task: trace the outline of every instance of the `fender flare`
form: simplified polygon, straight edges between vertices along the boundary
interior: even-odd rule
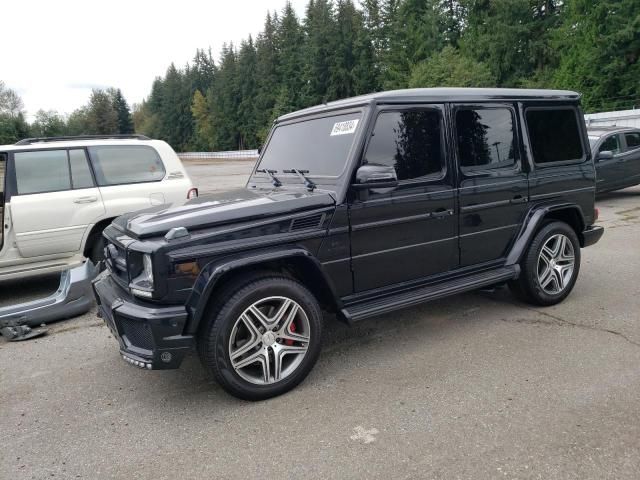
[[[582,223],[583,230],[585,226],[585,221],[583,213],[581,209],[577,204],[569,203],[563,203],[565,204],[545,205],[534,207],[529,211],[523,223],[523,227],[507,256],[506,265],[508,266],[517,264],[521,259],[546,216],[553,211],[564,210],[574,210],[577,214]],[[581,232],[576,232],[582,245],[583,241]]]
[[[192,292],[187,300],[186,307],[189,313],[185,333],[196,334],[209,301],[211,294],[223,276],[235,270],[251,266],[257,266],[269,262],[293,259],[304,259],[310,267],[314,268],[316,274],[320,275],[329,291],[330,296],[336,303],[337,308],[341,305],[340,299],[335,290],[333,284],[316,257],[306,249],[299,247],[288,247],[246,252],[240,255],[228,256],[213,261],[202,268],[194,284]]]

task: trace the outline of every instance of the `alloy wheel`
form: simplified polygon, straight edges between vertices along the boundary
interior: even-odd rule
[[[310,322],[303,308],[295,301],[288,297],[274,296],[258,300],[245,309],[236,321],[231,332],[229,344],[229,355],[232,366],[237,374],[248,382],[259,385],[273,384],[290,376],[298,367],[306,356],[310,339]]]
[[[547,294],[556,295],[562,292],[569,284],[571,280],[575,266],[575,256],[573,244],[565,234],[556,234],[547,239],[541,250],[538,258],[537,271],[538,281],[540,286]]]

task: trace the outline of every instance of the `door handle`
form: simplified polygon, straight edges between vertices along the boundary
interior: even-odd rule
[[[524,203],[528,201],[527,197],[520,195],[515,195],[510,201],[511,204],[517,204]]]
[[[454,212],[451,208],[447,210],[439,210],[431,213],[431,217],[433,218],[440,219],[445,218],[454,214]]]
[[[97,201],[97,197],[93,196],[88,196],[84,197],[81,197],[74,199],[74,203],[79,204],[83,204],[92,203]]]

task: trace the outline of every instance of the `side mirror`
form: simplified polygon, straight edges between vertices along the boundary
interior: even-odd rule
[[[352,185],[353,188],[358,189],[381,188],[394,188],[398,186],[398,181],[396,172],[394,167],[370,164],[359,167],[356,173],[356,183]]]
[[[612,151],[602,151],[598,153],[597,158],[599,160],[609,160],[614,158],[614,155]]]

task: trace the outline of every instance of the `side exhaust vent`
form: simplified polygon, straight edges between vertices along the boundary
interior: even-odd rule
[[[317,214],[309,216],[295,219],[291,221],[290,232],[309,229],[317,228],[321,225],[325,218],[325,214]]]

